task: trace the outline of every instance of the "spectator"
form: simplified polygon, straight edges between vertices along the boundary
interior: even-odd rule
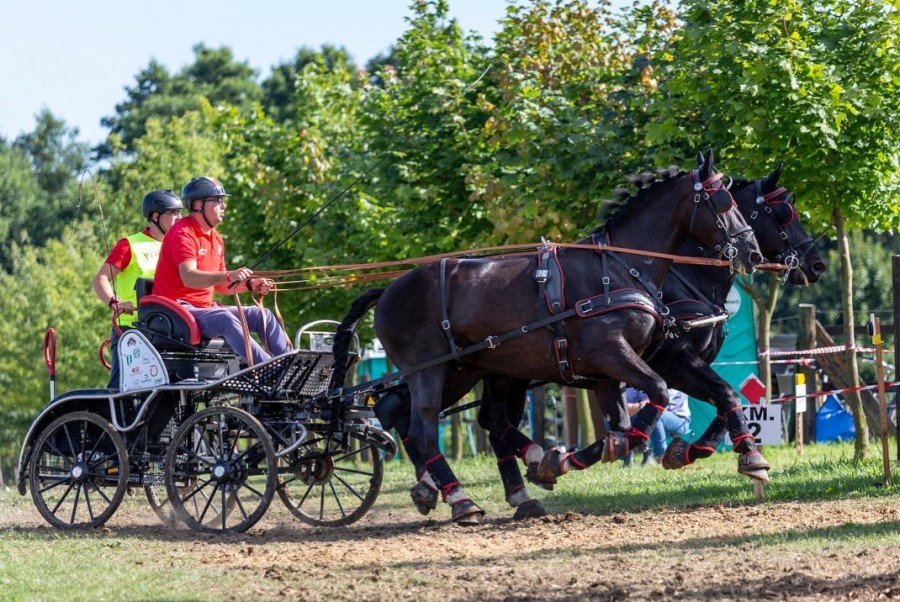
[[[675,389],[668,389],[669,403],[650,433],[649,448],[644,447],[642,466],[654,465],[660,462],[666,450],[668,438],[675,435],[683,435],[688,433],[690,429],[690,412],[687,394]],[[629,386],[626,390],[626,402],[629,415],[634,415],[649,400],[644,392]],[[625,466],[631,466],[633,462],[633,453],[629,453],[623,459]]]

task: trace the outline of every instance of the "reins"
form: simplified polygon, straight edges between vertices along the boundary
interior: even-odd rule
[[[492,246],[426,256],[404,260],[319,266],[283,270],[255,271],[256,275],[280,280],[278,290],[285,291],[311,290],[361,284],[394,279],[417,266],[434,263],[446,258],[460,258],[485,259],[493,257],[507,257],[526,256],[542,247],[546,242],[525,244]],[[556,247],[597,251],[601,250],[666,259],[678,263],[722,267],[729,267],[732,263],[727,260],[686,256],[641,250],[623,247],[582,243],[553,243]],[[769,263],[757,265],[757,269],[769,271],[780,271],[789,267],[783,264]],[[406,267],[406,269],[379,272],[375,270],[395,267]],[[327,272],[356,272],[351,274],[328,275]],[[309,278],[289,279],[293,276],[301,276],[309,273]]]

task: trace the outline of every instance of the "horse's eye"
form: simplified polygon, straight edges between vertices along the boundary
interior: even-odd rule
[[[733,199],[730,193],[725,188],[720,188],[711,194],[710,199],[716,212],[720,214],[726,212],[732,208],[733,203]]]
[[[795,217],[795,212],[792,206],[787,202],[773,202],[771,205],[775,218],[779,224],[785,225],[791,222]]]

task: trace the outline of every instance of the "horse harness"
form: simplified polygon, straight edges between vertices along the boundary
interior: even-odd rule
[[[786,283],[791,271],[797,269],[811,249],[815,246],[815,242],[811,237],[807,236],[795,246],[791,241],[789,236],[784,227],[798,217],[794,208],[790,201],[790,194],[783,186],[765,195],[762,190],[762,180],[758,179],[754,181],[757,206],[773,220],[781,238],[786,242],[788,249],[787,253],[775,255],[775,261],[787,265],[782,283]],[[752,223],[760,216],[760,211],[753,210],[748,221]],[[781,200],[775,200],[782,196],[786,197]]]
[[[573,317],[588,318],[627,308],[643,310],[653,315],[659,325],[667,332],[673,325],[667,317],[668,311],[661,301],[661,291],[651,282],[643,278],[637,270],[629,265],[617,254],[603,248],[607,238],[604,232],[591,237],[601,257],[603,293],[577,301],[572,307],[566,309],[564,286],[565,278],[564,271],[557,255],[558,247],[550,242],[537,250],[537,266],[533,275],[539,289],[539,298],[545,311],[545,316],[520,328],[464,348],[458,346],[453,335],[449,315],[449,295],[446,270],[447,258],[441,260],[439,270],[439,280],[442,328],[450,347],[450,353],[437,359],[445,361],[458,359],[464,355],[486,348],[493,348],[505,341],[545,327],[551,329],[556,337],[553,344],[553,351],[561,379],[568,384],[584,379],[575,374],[571,353],[571,346],[565,333],[564,320]],[[628,272],[645,290],[634,288],[611,289],[608,261],[610,257],[622,265]]]
[[[545,244],[538,251],[538,265],[533,275],[546,305],[548,315],[500,335],[492,335],[477,343],[462,348],[456,343],[449,318],[448,288],[446,270],[448,258],[441,259],[439,266],[439,290],[441,310],[441,327],[451,349],[448,353],[400,372],[400,377],[450,361],[457,361],[463,356],[497,346],[509,340],[548,326],[556,335],[554,351],[560,376],[563,381],[569,383],[585,379],[575,374],[568,340],[565,334],[563,321],[574,316],[584,318],[597,316],[625,308],[639,309],[652,314],[665,333],[658,343],[666,338],[677,336],[674,330],[674,322],[662,300],[662,293],[653,283],[645,279],[616,253],[603,247],[608,244],[608,234],[603,230],[591,237],[601,256],[603,293],[576,302],[573,307],[565,309],[564,288],[564,274],[557,256],[557,245]],[[698,169],[691,172],[695,192],[690,220],[689,235],[692,230],[698,206],[703,202],[713,211],[718,227],[724,230],[725,234],[722,244],[716,245],[715,250],[721,256],[732,262],[738,252],[733,243],[735,238],[753,230],[748,225],[734,233],[729,232],[719,215],[734,206],[734,201],[726,186],[719,184],[723,174],[714,174],[705,181],[700,181]],[[629,288],[611,290],[608,266],[610,257],[623,266],[644,290]],[[650,356],[659,348],[659,343]]]

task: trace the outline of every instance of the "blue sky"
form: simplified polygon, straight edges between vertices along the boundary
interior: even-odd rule
[[[404,32],[409,15],[410,0],[310,0],[241,2],[237,0],[157,0],[150,2],[95,0],[86,3],[60,0],[0,0],[0,136],[9,140],[34,128],[34,117],[44,106],[79,130],[81,139],[96,145],[106,136],[99,119],[113,113],[115,105],[125,99],[124,87],[134,84],[135,75],[154,58],[173,72],[193,61],[192,47],[201,42],[211,47],[230,46],[237,60],[248,62],[265,77],[273,65],[290,60],[301,46],[317,48],[326,43],[345,46],[359,65],[385,50]],[[497,22],[504,16],[508,0],[449,0],[451,14],[466,31],[473,30],[489,40],[498,28]]]

